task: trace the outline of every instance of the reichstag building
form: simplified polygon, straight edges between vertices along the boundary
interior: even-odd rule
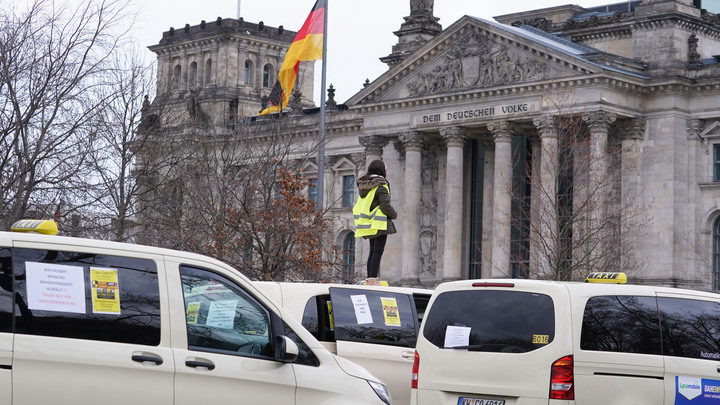
[[[304,169],[309,178],[324,176],[324,201],[335,220],[336,243],[352,272],[364,279],[368,242],[354,238],[352,216],[356,180],[371,160],[382,159],[387,163],[393,204],[398,209],[397,234],[389,237],[379,275],[394,285],[430,286],[456,279],[512,277],[579,279],[582,272],[596,270],[626,271],[633,282],[712,290],[720,290],[720,18],[698,0],[640,0],[587,8],[568,4],[494,17],[493,21],[466,16],[443,28],[433,14],[433,0],[411,0],[408,16],[398,16],[398,40],[388,55],[378,54],[389,69],[344,103],[328,95],[324,168],[311,161]],[[178,131],[201,119],[221,134],[229,120],[257,115],[267,98],[295,32],[236,19],[220,19],[164,32],[162,40],[149,48],[158,55],[158,99],[169,100],[173,114],[156,114],[157,125]],[[296,137],[317,137],[319,113],[312,103],[314,64],[302,63],[298,91],[285,113],[297,116]],[[264,117],[252,117],[254,125],[263,125]]]

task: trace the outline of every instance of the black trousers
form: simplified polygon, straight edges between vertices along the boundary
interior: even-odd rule
[[[367,278],[374,278],[378,277],[380,264],[381,260],[387,240],[387,235],[382,235],[377,237],[369,239],[370,244],[370,248],[369,253],[367,264]]]

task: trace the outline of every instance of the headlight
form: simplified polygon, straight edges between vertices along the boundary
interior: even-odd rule
[[[392,402],[390,394],[386,386],[383,383],[367,380],[369,384],[378,396],[385,404],[390,405]]]

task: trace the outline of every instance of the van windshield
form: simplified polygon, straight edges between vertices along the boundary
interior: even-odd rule
[[[543,347],[553,341],[555,326],[553,301],[548,295],[524,292],[488,290],[446,292],[439,295],[426,315],[423,331],[424,337],[437,347],[447,349],[492,352],[523,353]]]

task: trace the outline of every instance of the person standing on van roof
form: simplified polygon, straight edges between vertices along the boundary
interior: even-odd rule
[[[397,213],[391,204],[389,183],[386,178],[387,165],[381,160],[373,160],[368,167],[367,173],[356,181],[360,197],[353,209],[356,230],[355,237],[369,239],[370,247],[367,265],[366,285],[378,285],[378,275],[381,260],[387,240],[387,235],[397,233],[392,220],[397,218]]]

